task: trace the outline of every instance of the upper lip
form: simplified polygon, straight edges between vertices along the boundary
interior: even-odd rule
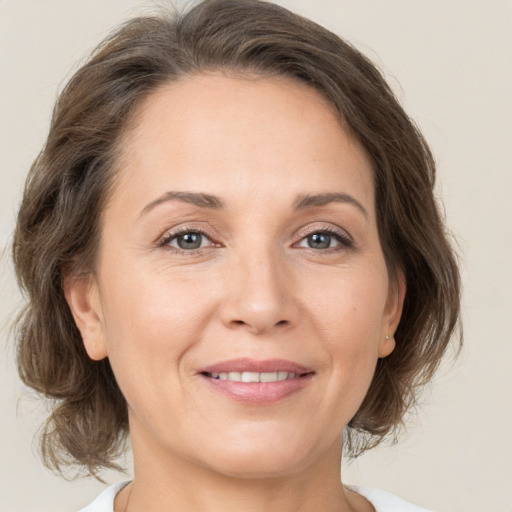
[[[248,358],[240,358],[219,362],[200,369],[198,373],[249,372],[268,373],[281,371],[291,373],[302,374],[311,373],[313,370],[292,361],[280,359],[260,360],[256,360]]]

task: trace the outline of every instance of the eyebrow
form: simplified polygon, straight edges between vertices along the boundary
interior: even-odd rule
[[[336,193],[307,194],[299,196],[296,200],[294,206],[294,210],[303,210],[309,208],[328,205],[327,204],[335,202],[352,204],[369,220],[369,214],[362,204],[354,197],[346,193],[334,192]]]
[[[177,200],[203,208],[220,209],[224,207],[224,202],[219,197],[204,193],[189,192],[169,191],[145,206],[140,215],[144,215],[157,206],[168,201]]]
[[[158,198],[147,204],[142,211],[140,215],[144,215],[157,206],[163,203],[176,200],[197,206],[201,208],[220,209],[224,208],[224,201],[220,198],[216,196],[204,193],[180,191],[168,191]],[[359,201],[352,196],[346,193],[334,192],[336,193],[307,194],[301,195],[296,198],[293,208],[295,210],[304,210],[310,208],[322,206],[335,202],[353,204],[368,220],[369,216],[367,211]]]

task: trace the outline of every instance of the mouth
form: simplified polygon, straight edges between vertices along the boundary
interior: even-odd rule
[[[215,364],[198,372],[202,379],[208,383],[211,389],[235,401],[256,404],[267,404],[275,402],[303,390],[313,379],[315,371],[293,362],[284,360],[273,360],[259,361],[248,359],[236,359]]]
[[[313,372],[308,372],[299,374],[294,372],[281,371],[271,372],[251,372],[246,371],[242,372],[202,372],[203,375],[217,380],[250,383],[265,383],[276,382],[299,378],[308,375]]]

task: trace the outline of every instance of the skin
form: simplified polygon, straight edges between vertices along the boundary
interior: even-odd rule
[[[128,406],[136,479],[116,498],[116,510],[143,511],[362,511],[374,509],[366,500],[341,486],[340,464],[343,429],[360,407],[371,381],[378,357],[387,357],[395,347],[392,335],[398,325],[405,291],[403,281],[390,282],[378,236],[371,165],[362,147],[343,126],[333,109],[314,89],[286,78],[236,76],[218,73],[188,77],[159,89],[145,101],[136,122],[124,137],[116,184],[102,217],[102,242],[95,271],[88,279],[68,279],[65,285],[67,298],[90,357],[96,361],[108,356]],[[239,402],[215,391],[197,372],[203,366],[238,357],[291,360],[315,371],[309,383],[300,391],[268,405]],[[206,193],[221,198],[224,208],[207,208],[163,197],[169,191]],[[335,201],[298,210],[293,208],[299,195],[343,193],[358,201]],[[174,233],[179,228],[208,233],[196,251],[180,248]],[[308,234],[336,230],[342,241],[332,235],[327,248],[312,247]]]

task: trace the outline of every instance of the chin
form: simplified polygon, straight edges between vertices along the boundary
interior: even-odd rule
[[[306,463],[294,460],[283,458],[280,455],[259,453],[252,456],[240,456],[239,454],[220,464],[217,462],[214,466],[210,466],[215,472],[226,476],[243,479],[274,479],[293,475],[298,473],[307,467]]]
[[[261,438],[247,438],[238,444],[236,441],[230,442],[220,454],[217,450],[210,454],[208,466],[217,473],[232,477],[251,479],[279,478],[299,473],[308,467],[316,457],[313,451],[304,440],[300,442],[290,442],[290,439],[284,440],[275,436],[267,442]],[[204,464],[206,452],[202,452],[202,456]],[[215,446],[223,446],[219,444]]]

